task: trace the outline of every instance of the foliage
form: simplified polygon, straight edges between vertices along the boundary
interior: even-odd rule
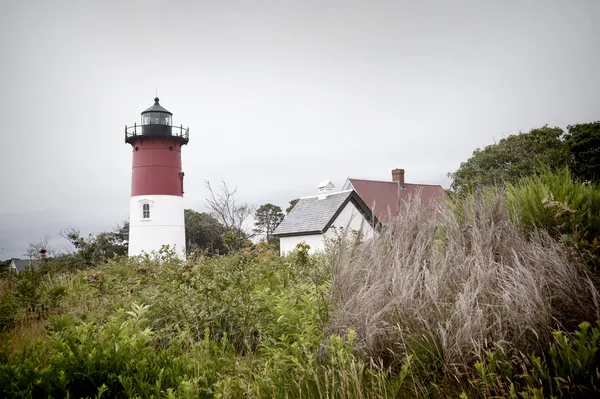
[[[5,292],[0,294],[0,332],[10,330],[14,328],[16,323],[18,319],[18,313],[19,309],[18,302],[15,296],[12,292]]]
[[[353,334],[323,336],[323,327],[329,315],[329,274],[322,260],[295,252],[289,257],[278,257],[270,251],[244,250],[230,256],[208,257],[201,254],[181,265],[166,253],[151,259],[133,259],[103,264],[94,270],[56,275],[38,273],[15,276],[14,285],[36,285],[50,291],[58,287],[69,287],[59,305],[46,312],[48,337],[35,342],[23,351],[10,352],[11,345],[0,356],[0,397],[94,397],[101,394],[111,397],[246,397],[331,397],[393,397],[401,383],[391,377],[390,373],[376,364],[369,365],[353,356]],[[7,342],[17,338],[9,334]]]
[[[567,167],[555,172],[546,169],[535,175],[507,185],[507,195],[508,205],[528,233],[540,228],[549,232],[553,237],[569,247],[573,255],[579,257],[596,272],[600,266],[600,186],[592,183],[584,183],[576,181]]]
[[[479,188],[494,186],[501,186],[505,183],[516,182],[519,178],[533,176],[542,168],[548,168],[552,171],[568,166],[576,179],[600,183],[600,121],[569,125],[566,134],[561,128],[544,126],[540,128],[536,128],[527,133],[521,133],[503,138],[497,143],[487,146],[482,150],[477,148],[469,159],[461,164],[457,170],[447,175],[453,179],[451,187],[453,193],[460,195],[470,193]]]
[[[471,192],[476,188],[500,185],[506,182],[515,181],[519,178],[533,174],[542,166],[550,165],[559,168],[568,164],[568,151],[561,140],[563,130],[557,127],[544,127],[533,129],[527,133],[521,133],[503,138],[496,144],[488,145],[482,150],[477,148],[469,159],[461,164],[458,170],[447,175],[453,179],[451,187],[453,191],[461,194]]]
[[[476,376],[472,382],[475,389],[489,397],[533,398],[538,397],[596,397],[600,392],[600,321],[597,321],[594,326],[587,322],[580,323],[578,330],[571,334],[560,331],[553,332],[553,340],[547,351],[540,356],[533,355],[518,358],[518,363],[509,357],[500,347],[496,347],[486,352],[485,358],[475,364]]]
[[[212,215],[195,211],[191,209],[185,209],[184,212],[186,236],[186,247],[188,256],[194,252],[203,251],[209,255],[222,254],[227,252],[223,239],[225,232],[224,226]]]
[[[570,125],[567,128],[567,133],[565,136],[565,143],[571,155],[569,162],[571,169],[575,175],[584,180],[598,182],[600,182],[600,120],[595,122]]]
[[[5,272],[8,271],[9,266],[11,262],[11,260],[9,259],[7,260],[0,260],[0,275]]]
[[[255,226],[254,233],[259,234],[264,234],[267,242],[271,243],[272,239],[272,234],[279,224],[283,221],[284,215],[280,207],[269,203],[260,206],[255,213]]]
[[[122,225],[118,226],[112,231],[95,234],[90,234],[86,237],[81,236],[79,230],[71,228],[62,231],[61,235],[69,241],[75,249],[71,262],[75,263],[81,268],[91,266],[98,263],[105,262],[114,257],[126,255],[128,250],[129,221],[125,221]]]

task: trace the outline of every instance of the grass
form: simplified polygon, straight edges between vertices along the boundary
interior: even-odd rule
[[[438,208],[436,213],[427,212],[418,200],[406,202],[403,211],[375,241],[359,246],[339,246],[335,265],[332,288],[333,314],[326,331],[341,333],[350,329],[357,332],[357,350],[363,358],[380,358],[393,367],[401,365],[408,354],[414,355],[413,373],[420,382],[426,381],[425,386],[416,386],[416,394],[424,395],[436,389],[447,390],[447,386],[462,387],[456,383],[472,376],[475,363],[485,358],[489,351],[498,348],[511,356],[544,352],[553,340],[553,331],[557,329],[575,330],[582,321],[593,322],[599,318],[598,293],[585,266],[570,258],[564,246],[543,230],[534,230],[527,237],[521,226],[510,219],[503,192],[492,192],[486,196],[472,197],[459,203],[453,208]]]
[[[20,321],[2,341],[0,344],[0,350],[6,353],[10,356],[17,354],[29,347],[36,341],[45,338],[47,334],[46,327],[46,321],[34,319]]]

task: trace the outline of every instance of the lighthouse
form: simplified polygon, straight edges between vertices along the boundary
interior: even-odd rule
[[[185,234],[183,197],[184,189],[184,174],[182,168],[181,155],[182,147],[189,142],[189,129],[182,126],[172,126],[172,114],[160,105],[158,96],[152,106],[141,113],[141,125],[136,123],[132,126],[125,126],[125,142],[132,146],[132,178],[131,185],[129,241],[128,256],[134,256],[161,250],[163,245],[169,245],[181,259],[185,259]]]

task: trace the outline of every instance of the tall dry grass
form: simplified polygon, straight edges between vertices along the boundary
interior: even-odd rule
[[[414,198],[403,204],[403,211],[374,239],[361,245],[337,245],[335,253],[332,289],[334,312],[329,323],[329,331],[341,333],[353,328],[357,334],[357,349],[364,357],[384,359],[389,364],[398,364],[410,353],[422,366],[422,372],[456,377],[472,370],[473,363],[495,344],[514,354],[538,352],[546,348],[552,337],[551,330],[557,328],[571,329],[584,320],[592,321],[599,318],[598,294],[585,268],[569,259],[564,247],[543,231],[536,231],[526,239],[519,225],[512,222],[506,209],[503,192],[494,192],[464,200],[452,206],[431,207]]]

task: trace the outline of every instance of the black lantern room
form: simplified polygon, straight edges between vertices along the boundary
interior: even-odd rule
[[[182,141],[182,145],[188,143],[189,139],[189,128],[172,126],[172,113],[159,104],[159,99],[157,96],[153,105],[141,113],[141,125],[134,124],[133,126],[125,127],[125,142],[132,144],[137,138],[150,137],[169,137],[178,138]]]

